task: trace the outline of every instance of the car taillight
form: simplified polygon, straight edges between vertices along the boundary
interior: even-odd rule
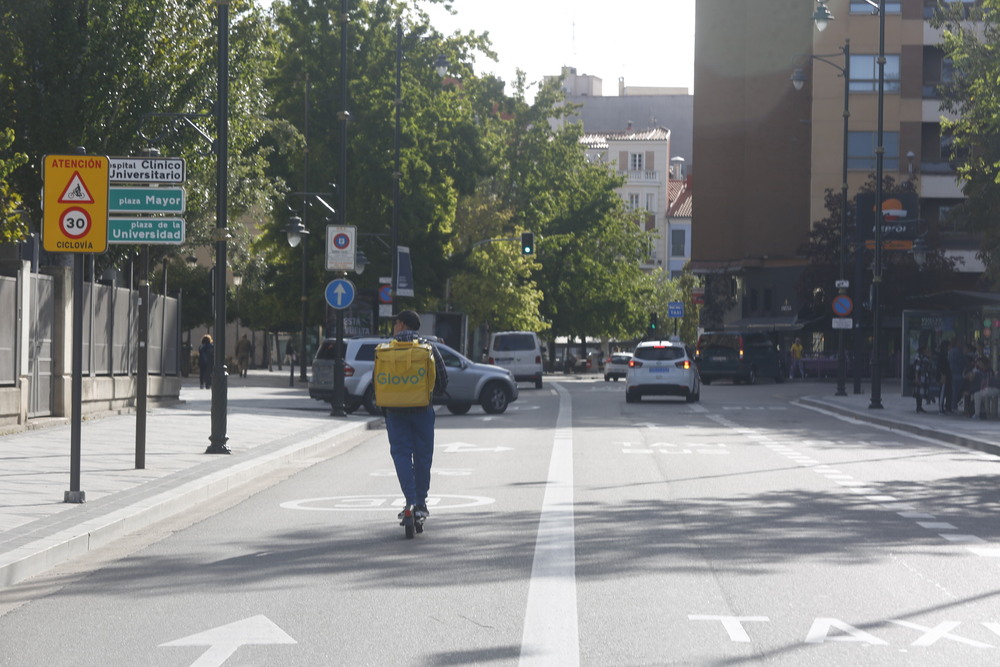
[[[489,357],[487,360],[487,364],[491,365],[495,365],[495,361],[493,357]]]
[[[688,370],[691,368],[691,364],[690,360],[686,359],[676,363],[675,366],[680,369]]]
[[[628,364],[630,368],[637,368],[643,366],[642,362],[637,360],[633,358],[633,359],[629,360]]]
[[[355,369],[351,366],[345,363],[344,368],[344,377],[352,377],[355,371]]]
[[[542,363],[541,356],[537,355],[536,355],[535,359],[535,363],[537,364],[541,364]]]

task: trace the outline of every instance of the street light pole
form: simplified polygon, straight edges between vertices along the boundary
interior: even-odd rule
[[[811,59],[823,62],[840,71],[844,81],[843,103],[842,170],[840,240],[838,282],[842,285],[846,281],[847,229],[849,199],[848,194],[848,149],[850,106],[850,39],[845,39],[844,45],[840,50],[845,62],[842,67],[827,58],[838,54],[822,55],[810,55]],[[844,329],[838,329],[837,344],[837,354],[838,366],[836,396],[846,396],[846,359],[844,345]],[[802,89],[805,79],[805,73],[800,69],[796,69],[792,76],[793,84],[797,91]],[[829,11],[821,12],[817,10],[825,22],[833,18]],[[817,18],[817,27],[822,31],[827,26]],[[844,288],[840,287],[837,292],[844,293]]]
[[[217,164],[217,218],[213,236],[216,254],[215,267],[215,350],[213,368],[210,444],[205,453],[212,454],[231,454],[227,443],[227,375],[225,363],[226,337],[226,283],[227,241],[230,237],[227,230],[228,146],[228,105],[229,87],[228,83],[229,47],[229,0],[217,0],[218,22],[218,65],[217,78],[218,98],[216,102],[217,128],[216,148]]]
[[[301,380],[306,381],[305,349],[306,345],[307,310],[307,293],[306,250],[305,237],[311,233],[306,228],[302,219],[294,215],[285,229],[289,246],[295,248],[301,244],[302,249],[301,256],[301,315],[302,319],[301,344],[299,355],[301,362]],[[290,376],[290,386],[294,386],[294,362],[292,362],[292,370]]]
[[[348,12],[348,0],[342,0],[339,20],[341,27],[340,35],[341,39],[340,68],[342,109],[338,115],[341,125],[341,141],[339,199],[341,225],[347,226],[347,182],[348,160],[348,127],[350,116],[348,109],[348,77],[347,66],[348,44],[348,27],[350,19]],[[344,398],[344,373],[345,369],[343,337],[343,310],[337,310],[337,331],[336,350],[334,362],[334,396],[330,416],[345,417],[347,413]]]
[[[879,26],[878,81],[877,112],[877,125],[875,211],[874,256],[874,267],[872,283],[872,304],[873,321],[871,385],[870,409],[882,409],[881,394],[881,313],[880,292],[883,270],[883,224],[884,220],[882,210],[884,154],[884,100],[885,56],[885,0],[878,0]]]

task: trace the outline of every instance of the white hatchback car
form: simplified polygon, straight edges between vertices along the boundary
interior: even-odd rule
[[[700,400],[701,379],[692,352],[684,343],[666,340],[653,340],[640,342],[633,353],[626,376],[626,402],[631,403],[639,402],[643,396],[652,395],[683,396],[688,403]]]

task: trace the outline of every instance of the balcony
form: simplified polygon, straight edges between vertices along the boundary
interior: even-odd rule
[[[638,170],[625,172],[629,183],[639,183],[660,184],[661,182],[658,170]]]

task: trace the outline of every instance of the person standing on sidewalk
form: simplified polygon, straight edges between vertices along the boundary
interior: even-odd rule
[[[958,412],[965,385],[966,359],[963,353],[961,345],[957,336],[951,340],[951,346],[948,352],[948,366],[951,376],[951,387],[952,391],[951,402],[951,408],[954,412]]]
[[[237,342],[235,350],[240,373],[240,377],[246,378],[250,363],[251,351],[251,344],[246,335],[247,334],[243,334],[242,338]]]
[[[926,412],[922,406],[922,401],[931,399],[933,395],[931,389],[932,369],[932,365],[927,353],[927,347],[922,345],[919,349],[912,365],[913,369],[913,395],[916,401],[916,413],[922,413]]]
[[[429,515],[426,502],[429,489],[434,446],[434,433],[435,415],[433,403],[423,407],[403,408],[384,408],[385,422],[390,445],[390,451],[399,484],[408,506],[413,506],[415,515],[420,519],[426,519]],[[419,336],[420,318],[414,310],[403,310],[394,316],[393,339],[405,342],[428,342]],[[443,357],[437,347],[432,345],[436,376],[433,394],[443,394],[448,385],[448,376]],[[405,510],[398,515],[402,521]]]
[[[202,338],[198,353],[198,360],[200,375],[200,387],[203,389],[210,389],[212,381],[212,374],[214,363],[214,346],[212,336],[206,333]]]
[[[954,411],[953,400],[952,373],[950,369],[948,356],[951,346],[949,340],[941,340],[936,358],[937,372],[940,381],[939,404],[939,411],[943,414],[950,414]]]

